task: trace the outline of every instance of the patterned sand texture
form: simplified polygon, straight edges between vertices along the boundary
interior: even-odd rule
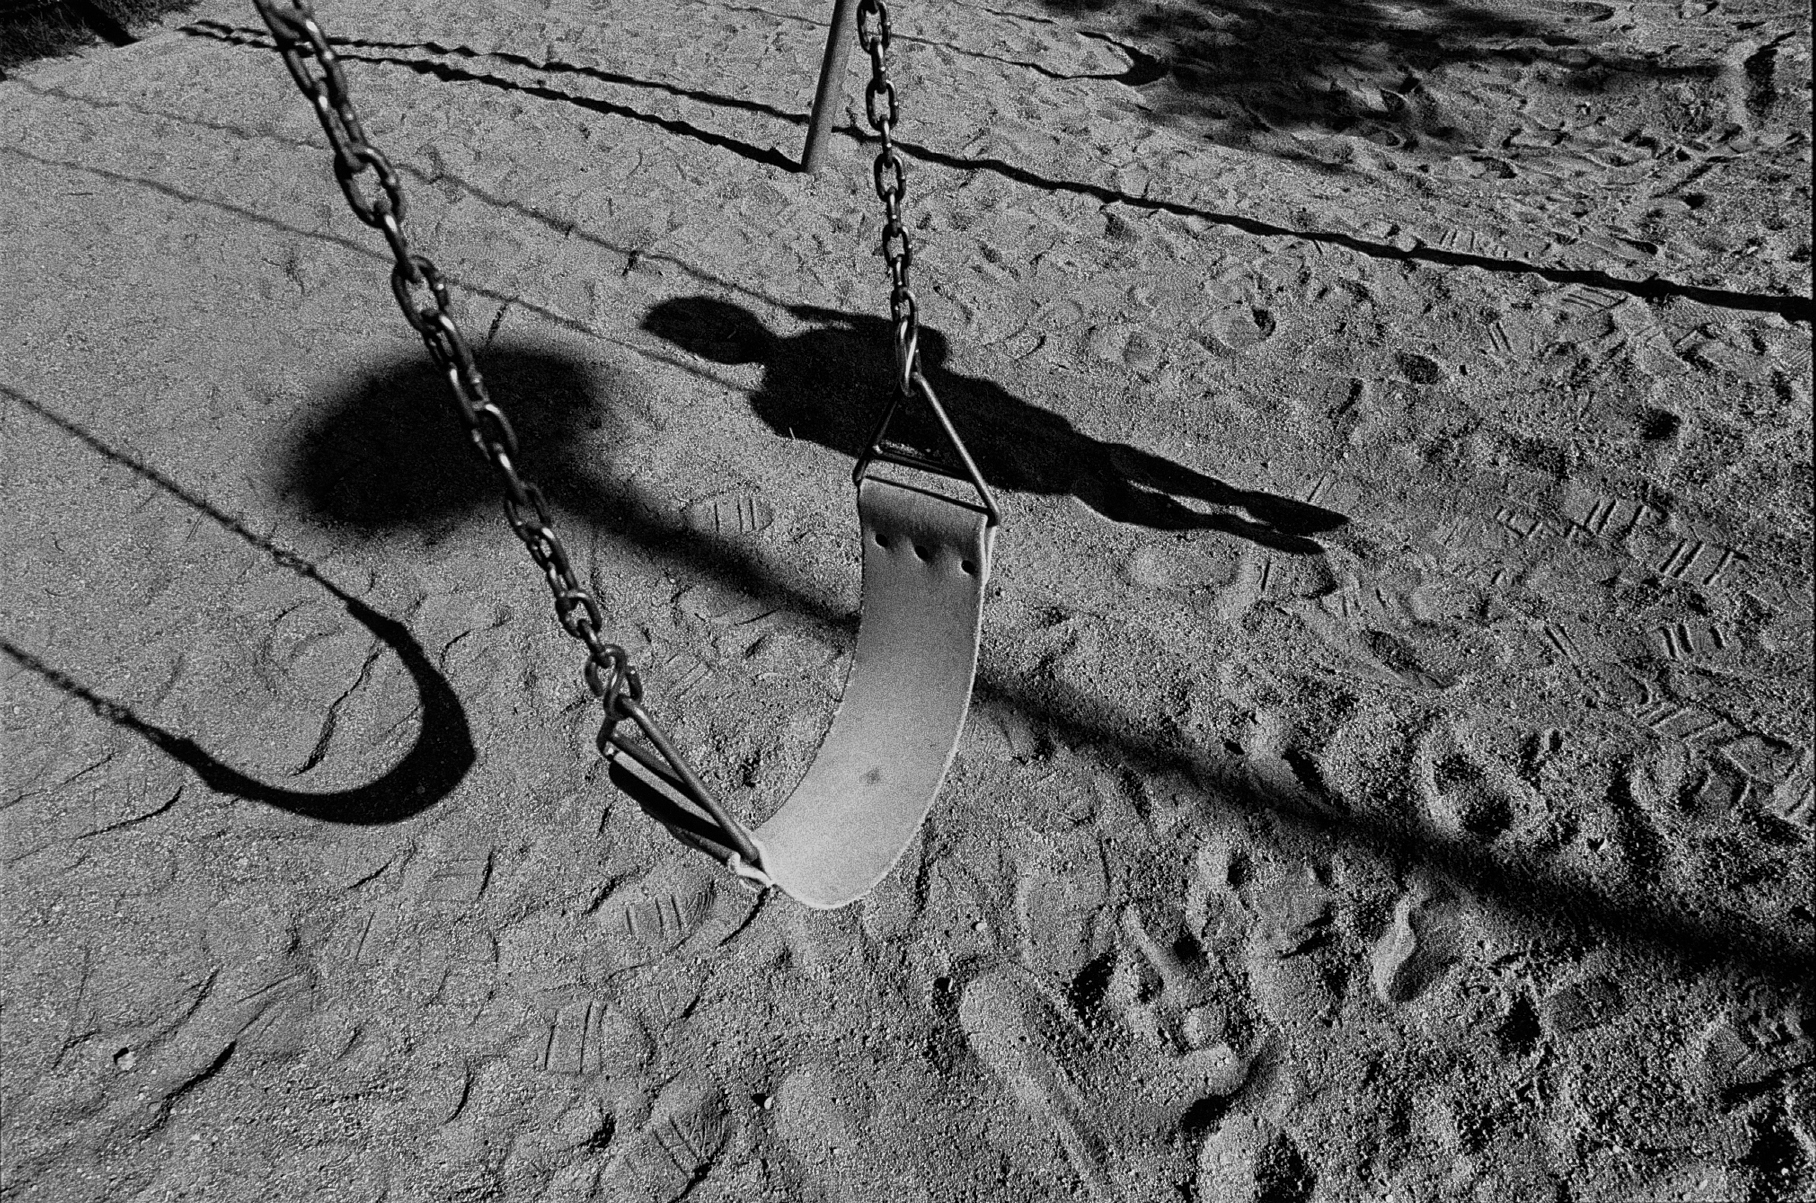
[[[756,899],[659,831],[609,779],[576,656],[388,286],[384,242],[345,211],[322,136],[250,6],[210,1],[132,45],[34,65],[0,85],[0,483],[4,491],[4,1017],[0,1021],[0,1195],[24,1203],[178,1200],[1092,1200],[1790,1203],[1816,1194],[1809,85],[1808,7],[1773,2],[902,3],[894,44],[927,370],[1005,506],[974,709],[942,798],[906,857],[864,903],[826,914]],[[326,3],[320,8],[371,136],[398,164],[412,240],[437,263],[572,555],[684,750],[741,815],[765,818],[803,773],[831,714],[854,641],[859,565],[848,473],[887,382],[886,284],[856,76],[821,176],[797,172],[827,13],[796,1]]]

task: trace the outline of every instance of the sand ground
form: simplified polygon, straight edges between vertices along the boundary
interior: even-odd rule
[[[249,7],[213,2],[135,45],[37,65],[0,87],[0,428],[4,459],[4,1198],[8,1200],[1196,1200],[1209,1203],[1746,1201],[1816,1199],[1816,912],[1813,907],[1809,8],[1782,0],[1651,0],[902,4],[895,55],[929,364],[1005,504],[976,704],[943,798],[903,864],[860,906],[825,914],[751,897],[658,831],[606,780],[576,657],[387,289],[384,244],[345,211],[321,136]],[[400,165],[414,239],[441,267],[570,546],[687,750],[743,814],[773,810],[809,760],[841,686],[858,600],[850,445],[884,384],[879,212],[851,110],[824,175],[795,172],[826,14],[801,0],[352,4],[322,4],[371,136]]]

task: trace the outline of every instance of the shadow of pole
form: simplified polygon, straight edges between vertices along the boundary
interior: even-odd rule
[[[646,124],[762,164],[794,171],[799,165],[776,150],[760,148],[730,136],[710,131],[678,118],[666,118],[596,98],[579,96],[540,84],[525,84],[496,75],[471,71],[437,61],[337,50],[338,57],[345,61],[394,66],[450,83],[478,83],[502,91],[520,93]],[[193,36],[276,52],[272,38],[207,21],[185,27],[179,31]],[[758,104],[710,94],[646,84],[706,104],[758,111],[785,120],[802,123],[806,119]],[[329,40],[337,47],[361,44],[339,38]],[[526,62],[516,55],[504,60]]]
[[[1009,708],[1074,749],[1097,747],[1112,750],[1128,768],[1142,775],[1182,774],[1199,784],[1212,804],[1266,817],[1297,832],[1361,848],[1398,867],[1422,866],[1462,890],[1548,925],[1562,924],[1599,940],[1645,947],[1660,956],[1687,964],[1728,964],[1781,986],[1805,987],[1816,971],[1816,942],[1700,898],[1676,900],[1636,887],[1618,898],[1566,872],[1498,858],[1490,849],[1445,838],[1397,816],[1363,814],[1332,805],[1331,813],[1309,814],[1295,801],[1259,789],[1239,757],[1216,755],[1166,732],[1143,731],[1130,716],[1107,712],[1103,699],[1047,681],[1037,685],[1021,680],[992,653],[987,637],[975,687],[974,705]],[[614,528],[613,535],[648,555],[716,578],[774,604],[851,630],[856,618],[837,604],[784,581],[757,557],[738,551],[718,536],[690,530],[682,532],[632,519]],[[607,507],[615,513],[635,513],[636,502],[628,498]],[[661,708],[661,681],[649,681],[654,710]]]
[[[1301,230],[1238,214],[1221,213],[1178,202],[1131,194],[1087,182],[1049,179],[1002,160],[964,158],[898,139],[896,145],[905,153],[922,161],[959,170],[986,170],[1040,190],[1078,194],[1140,210],[1195,218],[1261,237],[1283,237],[1342,248],[1375,259],[1460,268],[1473,267],[1497,275],[1532,275],[1553,284],[1578,284],[1650,301],[1680,298],[1730,310],[1779,314],[1789,321],[1808,323],[1816,310],[1809,296],[1749,293],[1680,283],[1658,277],[1630,280],[1599,269],[1565,267],[1445,249],[1422,244],[1404,248],[1337,231]],[[834,128],[860,142],[865,136],[856,125]]]
[[[966,158],[898,139],[896,146],[915,160],[961,171],[985,171],[1040,191],[1081,195],[1139,210],[1197,219],[1260,237],[1278,237],[1337,247],[1374,259],[1457,268],[1474,267],[1492,274],[1533,276],[1553,284],[1587,286],[1652,302],[1681,298],[1719,309],[1777,314],[1790,321],[1808,323],[1816,316],[1816,303],[1808,296],[1753,293],[1680,283],[1656,276],[1634,281],[1599,269],[1564,267],[1418,244],[1402,247],[1335,230],[1307,230],[1147,195],[1139,196],[1089,182],[1049,178],[1002,160]],[[389,262],[362,244],[325,233],[288,227],[247,207],[191,193],[163,182],[79,163],[40,156],[14,145],[0,150],[43,165],[81,171],[108,180],[140,186],[187,203],[203,204],[270,227],[343,247],[374,260]],[[604,106],[605,110],[731,151],[752,161],[794,172],[795,164],[778,154],[680,122],[652,117],[624,106]],[[446,180],[481,200],[556,231],[620,253],[629,252],[566,221],[491,194],[445,171],[432,179],[402,163],[398,168],[428,182]],[[29,90],[93,108],[123,109],[252,138],[283,142],[262,131],[201,121],[189,115],[91,98],[27,84]],[[532,93],[540,98],[599,109],[603,104],[544,87],[527,87],[493,76],[454,71],[471,81]],[[647,258],[669,262],[697,278],[777,305],[781,303],[669,254],[645,254]],[[690,91],[685,95],[703,103],[767,113],[802,126],[807,118],[751,102]],[[496,299],[509,299],[579,330],[586,327],[526,301],[462,282],[462,286]],[[855,124],[832,130],[860,145],[868,144],[870,134]],[[193,27],[183,28],[190,35],[256,46],[253,37],[229,38]],[[424,66],[419,60],[387,60],[418,70]]]
[[[1516,860],[1426,827],[1401,809],[1360,810],[1328,798],[1309,814],[1303,800],[1277,794],[1258,782],[1243,758],[1196,746],[1184,733],[1048,679],[1025,680],[1015,676],[987,634],[976,689],[979,706],[1013,709],[1072,749],[1100,749],[1143,776],[1182,775],[1198,783],[1209,806],[1229,807],[1305,835],[1358,848],[1399,868],[1421,865],[1460,889],[1509,911],[1600,940],[1642,945],[1685,963],[1727,963],[1779,984],[1800,982],[1812,960],[1809,936],[1704,899],[1669,895],[1638,882],[1588,880],[1569,870],[1530,860]],[[493,352],[485,361],[495,399],[516,416],[526,471],[543,485],[552,504],[603,533],[602,553],[717,581],[772,608],[848,633],[857,625],[848,597],[806,568],[771,562],[731,537],[666,520],[664,503],[633,481],[601,475],[584,438],[589,407],[612,408],[583,365],[540,351]],[[450,483],[464,457],[476,483],[483,468],[429,392],[444,387],[425,363],[361,385],[327,409],[334,437],[305,440],[304,448],[343,448],[396,438],[425,458],[416,485],[403,477],[374,482],[360,464],[305,456],[285,491],[311,506],[316,518],[350,524],[439,520],[446,506],[475,506],[485,491]],[[664,712],[662,680],[649,681],[652,710]],[[349,496],[336,484],[357,478],[370,495]],[[377,389],[388,401],[380,407],[361,389]],[[616,430],[603,441],[622,448],[625,434]],[[411,423],[398,432],[384,423]]]
[[[260,803],[323,822],[351,825],[380,825],[413,817],[452,794],[476,760],[469,724],[459,697],[408,629],[325,579],[306,559],[247,528],[243,523],[136,459],[106,444],[85,429],[12,388],[0,384],[0,392],[112,462],[124,466],[270,556],[275,563],[325,589],[344,605],[349,615],[397,656],[417,689],[422,724],[415,743],[397,763],[375,780],[349,789],[319,793],[289,789],[258,780],[224,763],[192,740],[143,719],[128,706],[108,698],[8,639],[0,638],[0,651],[53,687],[84,702],[100,717],[136,734],[192,770],[209,787],[225,795]]]
[[[1706,897],[1670,899],[1636,885],[1618,898],[1572,875],[1498,857],[1489,849],[1422,829],[1402,816],[1360,814],[1327,799],[1329,810],[1311,814],[1300,801],[1276,795],[1257,785],[1239,757],[1216,755],[1168,736],[1083,718],[1102,701],[1049,681],[1042,700],[989,661],[987,645],[973,705],[1008,707],[1073,748],[1110,748],[1136,775],[1180,774],[1195,782],[1216,804],[1261,817],[1299,834],[1363,849],[1398,867],[1419,866],[1454,887],[1546,926],[1562,925],[1595,939],[1641,947],[1685,965],[1726,964],[1778,985],[1805,989],[1816,974],[1816,939],[1781,930],[1748,915],[1722,911]]]

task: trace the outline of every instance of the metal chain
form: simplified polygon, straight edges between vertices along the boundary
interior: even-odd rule
[[[888,74],[887,55],[891,40],[890,18],[884,0],[860,0],[857,12],[857,38],[871,62],[871,77],[865,92],[866,114],[881,143],[873,168],[873,183],[886,215],[880,243],[891,280],[890,306],[894,339],[896,390],[869,444],[854,466],[853,479],[862,482],[872,461],[879,458],[911,467],[970,480],[993,528],[1002,518],[985,480],[922,370],[919,349],[919,311],[909,278],[914,254],[903,219],[902,206],[907,188],[905,159],[894,141],[894,130],[899,118],[898,96]],[[918,394],[938,422],[957,460],[957,465],[947,465],[884,448],[884,439],[900,405]]]
[[[913,253],[901,212],[906,190],[906,161],[895,144],[893,133],[899,114],[896,90],[888,74],[886,55],[892,36],[888,10],[883,0],[860,0],[857,13],[857,35],[860,46],[871,59],[871,77],[865,92],[866,116],[880,138],[881,148],[873,164],[873,182],[877,196],[884,205],[885,220],[880,243],[891,278],[890,307],[894,334],[897,393],[909,395],[920,372],[918,306],[909,279]]]
[[[290,75],[313,107],[333,150],[335,175],[356,218],[383,233],[394,256],[391,289],[404,316],[423,339],[431,358],[446,377],[460,416],[477,448],[494,467],[505,492],[504,508],[507,521],[545,577],[561,627],[588,650],[584,679],[612,717],[623,717],[620,699],[641,700],[642,683],[624,648],[605,639],[603,613],[597,600],[575,575],[566,550],[554,530],[543,492],[517,472],[518,442],[509,420],[490,398],[470,348],[451,313],[449,292],[439,271],[428,258],[412,250],[402,227],[405,205],[398,176],[386,156],[368,141],[349,97],[342,67],[306,0],[252,0],[274,37]],[[375,177],[380,195],[368,196],[361,181],[368,170]],[[321,68],[318,75],[310,70],[310,58]]]

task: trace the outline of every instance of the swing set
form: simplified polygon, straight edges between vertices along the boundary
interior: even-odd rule
[[[709,789],[644,704],[644,683],[624,648],[607,640],[602,606],[574,573],[541,491],[517,471],[518,444],[509,420],[491,400],[470,348],[450,311],[450,294],[439,270],[406,240],[401,185],[390,161],[365,138],[339,61],[306,0],[253,0],[293,80],[312,106],[333,149],[335,176],[355,217],[383,234],[394,256],[391,283],[395,301],[446,378],[461,421],[503,486],[505,518],[547,580],[559,625],[586,648],[584,681],[605,712],[598,743],[603,754],[660,792],[662,803],[644,808],[681,841],[716,858],[760,891],[778,890],[815,909],[837,909],[863,897],[888,874],[926,818],[955,752],[975,678],[984,594],[1001,514],[975,464],[921,369],[917,302],[909,283],[912,252],[902,214],[907,166],[892,136],[898,117],[897,93],[886,69],[891,27],[883,0],[857,0],[857,41],[872,63],[865,113],[881,144],[871,174],[885,213],[882,246],[891,281],[894,377],[889,401],[853,471],[862,549],[861,621],[855,656],[830,729],[800,784],[773,816],[753,830],[738,820]],[[955,458],[947,463],[891,443],[887,434],[899,408],[919,398],[935,416]],[[816,167],[844,54],[836,49],[850,0],[839,0],[816,102],[806,167]],[[970,484],[974,501],[872,472],[881,463]]]

